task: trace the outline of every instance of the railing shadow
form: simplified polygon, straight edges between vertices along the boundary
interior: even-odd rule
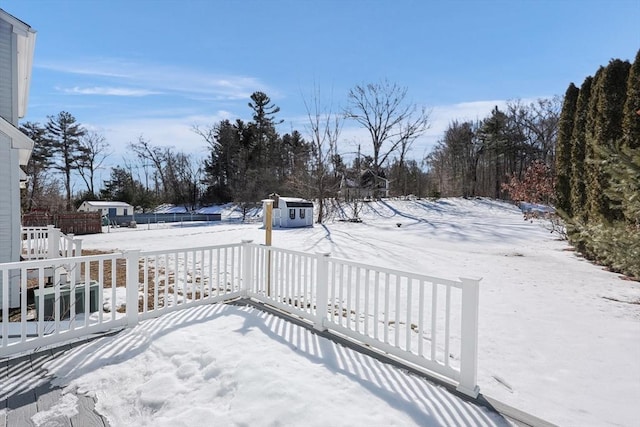
[[[145,321],[114,336],[95,340],[74,348],[45,363],[48,378],[55,372],[54,386],[64,386],[87,372],[97,370],[106,365],[115,365],[133,358],[147,350],[155,340],[179,329],[225,316],[240,316],[244,318],[242,327],[233,332],[245,335],[253,330],[258,330],[276,342],[286,346],[315,364],[323,366],[329,375],[341,375],[356,383],[392,407],[407,414],[419,425],[438,426],[483,426],[508,425],[500,414],[495,414],[484,408],[480,408],[452,395],[442,387],[430,383],[421,377],[401,373],[399,369],[384,363],[318,335],[307,327],[249,306],[235,307],[223,304],[212,304],[169,313],[153,320]],[[16,387],[12,393],[21,393],[26,390],[22,387]]]

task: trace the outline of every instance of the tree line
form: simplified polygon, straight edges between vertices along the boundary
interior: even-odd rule
[[[617,59],[611,60],[607,66],[601,66],[593,76],[588,76],[579,88],[572,83],[566,91],[560,119],[556,161],[556,183],[557,206],[566,222],[569,238],[576,248],[587,257],[618,271],[634,277],[640,277],[640,50],[633,63]]]
[[[197,159],[172,147],[157,146],[142,136],[127,145],[128,153],[117,166],[111,168],[109,178],[102,182],[96,182],[99,170],[111,154],[108,143],[102,135],[88,130],[78,122],[72,114],[64,111],[49,117],[44,125],[28,122],[21,125],[21,130],[35,142],[34,150],[26,171],[30,177],[23,201],[25,211],[36,209],[57,209],[72,210],[85,200],[114,200],[125,201],[143,210],[165,203],[182,205],[190,209],[203,205],[232,202],[248,208],[273,193],[296,195],[318,201],[318,221],[322,222],[326,210],[323,202],[337,196],[346,176],[357,183],[365,170],[398,182],[395,193],[425,193],[427,176],[421,164],[407,157],[413,143],[429,126],[429,115],[425,108],[408,101],[407,88],[385,81],[355,86],[348,94],[347,108],[339,109],[324,101],[317,87],[304,101],[307,117],[303,131],[293,129],[281,135],[276,128],[283,122],[276,117],[280,110],[265,93],[258,91],[252,94],[248,103],[252,119],[225,120],[206,126],[192,128],[208,147],[205,159]],[[371,138],[368,155],[342,152],[341,133],[345,120],[353,120],[366,130]],[[84,189],[72,188],[78,181],[86,184]]]
[[[487,118],[474,121],[452,121],[445,131],[443,137],[427,157],[431,190],[432,194],[444,196],[487,197],[498,199],[511,199],[508,188],[510,180],[523,180],[528,169],[539,163],[549,166],[549,173],[553,173],[560,109],[562,101],[559,97],[540,99],[527,104],[519,100],[509,101],[503,111],[496,106]],[[549,203],[553,201],[548,199],[539,201]]]

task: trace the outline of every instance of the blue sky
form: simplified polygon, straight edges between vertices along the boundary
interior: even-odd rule
[[[302,97],[311,98],[314,85],[320,89],[323,99],[337,110],[346,105],[348,92],[354,85],[387,80],[407,88],[410,100],[431,109],[431,130],[414,146],[413,157],[419,160],[440,137],[450,120],[484,118],[494,106],[511,99],[529,100],[563,94],[570,82],[578,84],[612,58],[633,59],[640,46],[640,0],[475,1],[343,0],[285,1],[123,0],[0,0],[0,8],[28,23],[38,32],[27,120],[45,123],[46,117],[67,110],[85,126],[104,135],[114,151],[108,163],[119,164],[127,143],[142,136],[156,145],[167,145],[202,156],[207,146],[191,129],[193,125],[209,126],[224,118],[250,120],[249,95],[256,90],[265,91],[280,108],[281,132],[297,129],[304,133],[306,112]],[[359,143],[364,153],[369,148],[365,132],[346,122],[339,151],[353,152]]]

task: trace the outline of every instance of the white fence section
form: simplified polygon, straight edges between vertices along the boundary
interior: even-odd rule
[[[21,255],[23,259],[28,260],[46,259],[77,256],[81,256],[81,240],[76,238],[72,235],[67,236],[52,225],[45,227],[22,227],[22,248]]]
[[[335,331],[353,340],[393,356],[458,384],[458,390],[472,396],[477,396],[477,352],[479,280],[465,279],[455,281],[394,270],[333,258],[326,254],[314,255],[265,246],[251,245],[247,255],[247,262],[254,277],[248,293],[251,297],[313,322],[317,329]]]
[[[139,251],[82,257],[0,264],[0,296],[7,296],[11,280],[20,282],[20,307],[11,311],[6,298],[2,298],[2,317],[0,357],[114,328],[135,325],[138,321],[187,307],[248,297],[310,322],[319,330],[329,330],[456,384],[459,391],[475,397],[477,393],[477,353],[479,280],[465,279],[455,281],[394,270],[333,258],[326,254],[312,254],[258,245],[245,241],[237,244],[166,251]]]

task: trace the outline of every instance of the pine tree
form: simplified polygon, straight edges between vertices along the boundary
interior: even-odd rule
[[[20,130],[34,142],[34,146],[25,171],[29,177],[26,187],[26,197],[20,199],[27,204],[23,205],[23,210],[30,211],[35,207],[38,207],[38,202],[47,181],[47,171],[52,165],[52,160],[51,158],[52,150],[45,135],[46,129],[38,123],[30,122],[26,122],[20,126]]]
[[[565,94],[562,110],[560,115],[558,136],[556,150],[556,206],[570,216],[572,216],[573,209],[571,203],[571,182],[572,138],[573,124],[575,120],[577,102],[579,94],[579,89],[571,82]]]
[[[586,220],[588,211],[586,208],[586,172],[585,168],[586,150],[586,129],[589,103],[591,95],[591,89],[594,77],[588,76],[584,81],[580,88],[576,104],[576,109],[572,132],[571,149],[571,175],[570,180],[572,215],[582,220]]]
[[[72,208],[72,191],[71,186],[72,172],[77,169],[78,161],[83,155],[81,148],[80,140],[86,131],[76,120],[74,116],[67,112],[63,111],[56,116],[48,116],[48,121],[46,125],[46,136],[53,151],[52,154],[55,160],[54,168],[58,170],[63,174],[66,193],[66,208],[69,212]]]
[[[609,221],[622,219],[620,211],[613,206],[607,194],[610,178],[606,166],[608,159],[602,156],[601,147],[606,146],[615,149],[621,140],[622,134],[622,119],[627,90],[626,86],[630,65],[627,61],[616,59],[610,62],[608,66],[600,71],[594,84],[594,93],[590,107],[590,121],[588,137],[589,173],[589,189],[588,193],[590,213],[596,218],[600,218]]]
[[[629,71],[629,75],[627,85],[627,91],[622,123],[623,141],[623,145],[632,149],[640,149],[640,49]]]

